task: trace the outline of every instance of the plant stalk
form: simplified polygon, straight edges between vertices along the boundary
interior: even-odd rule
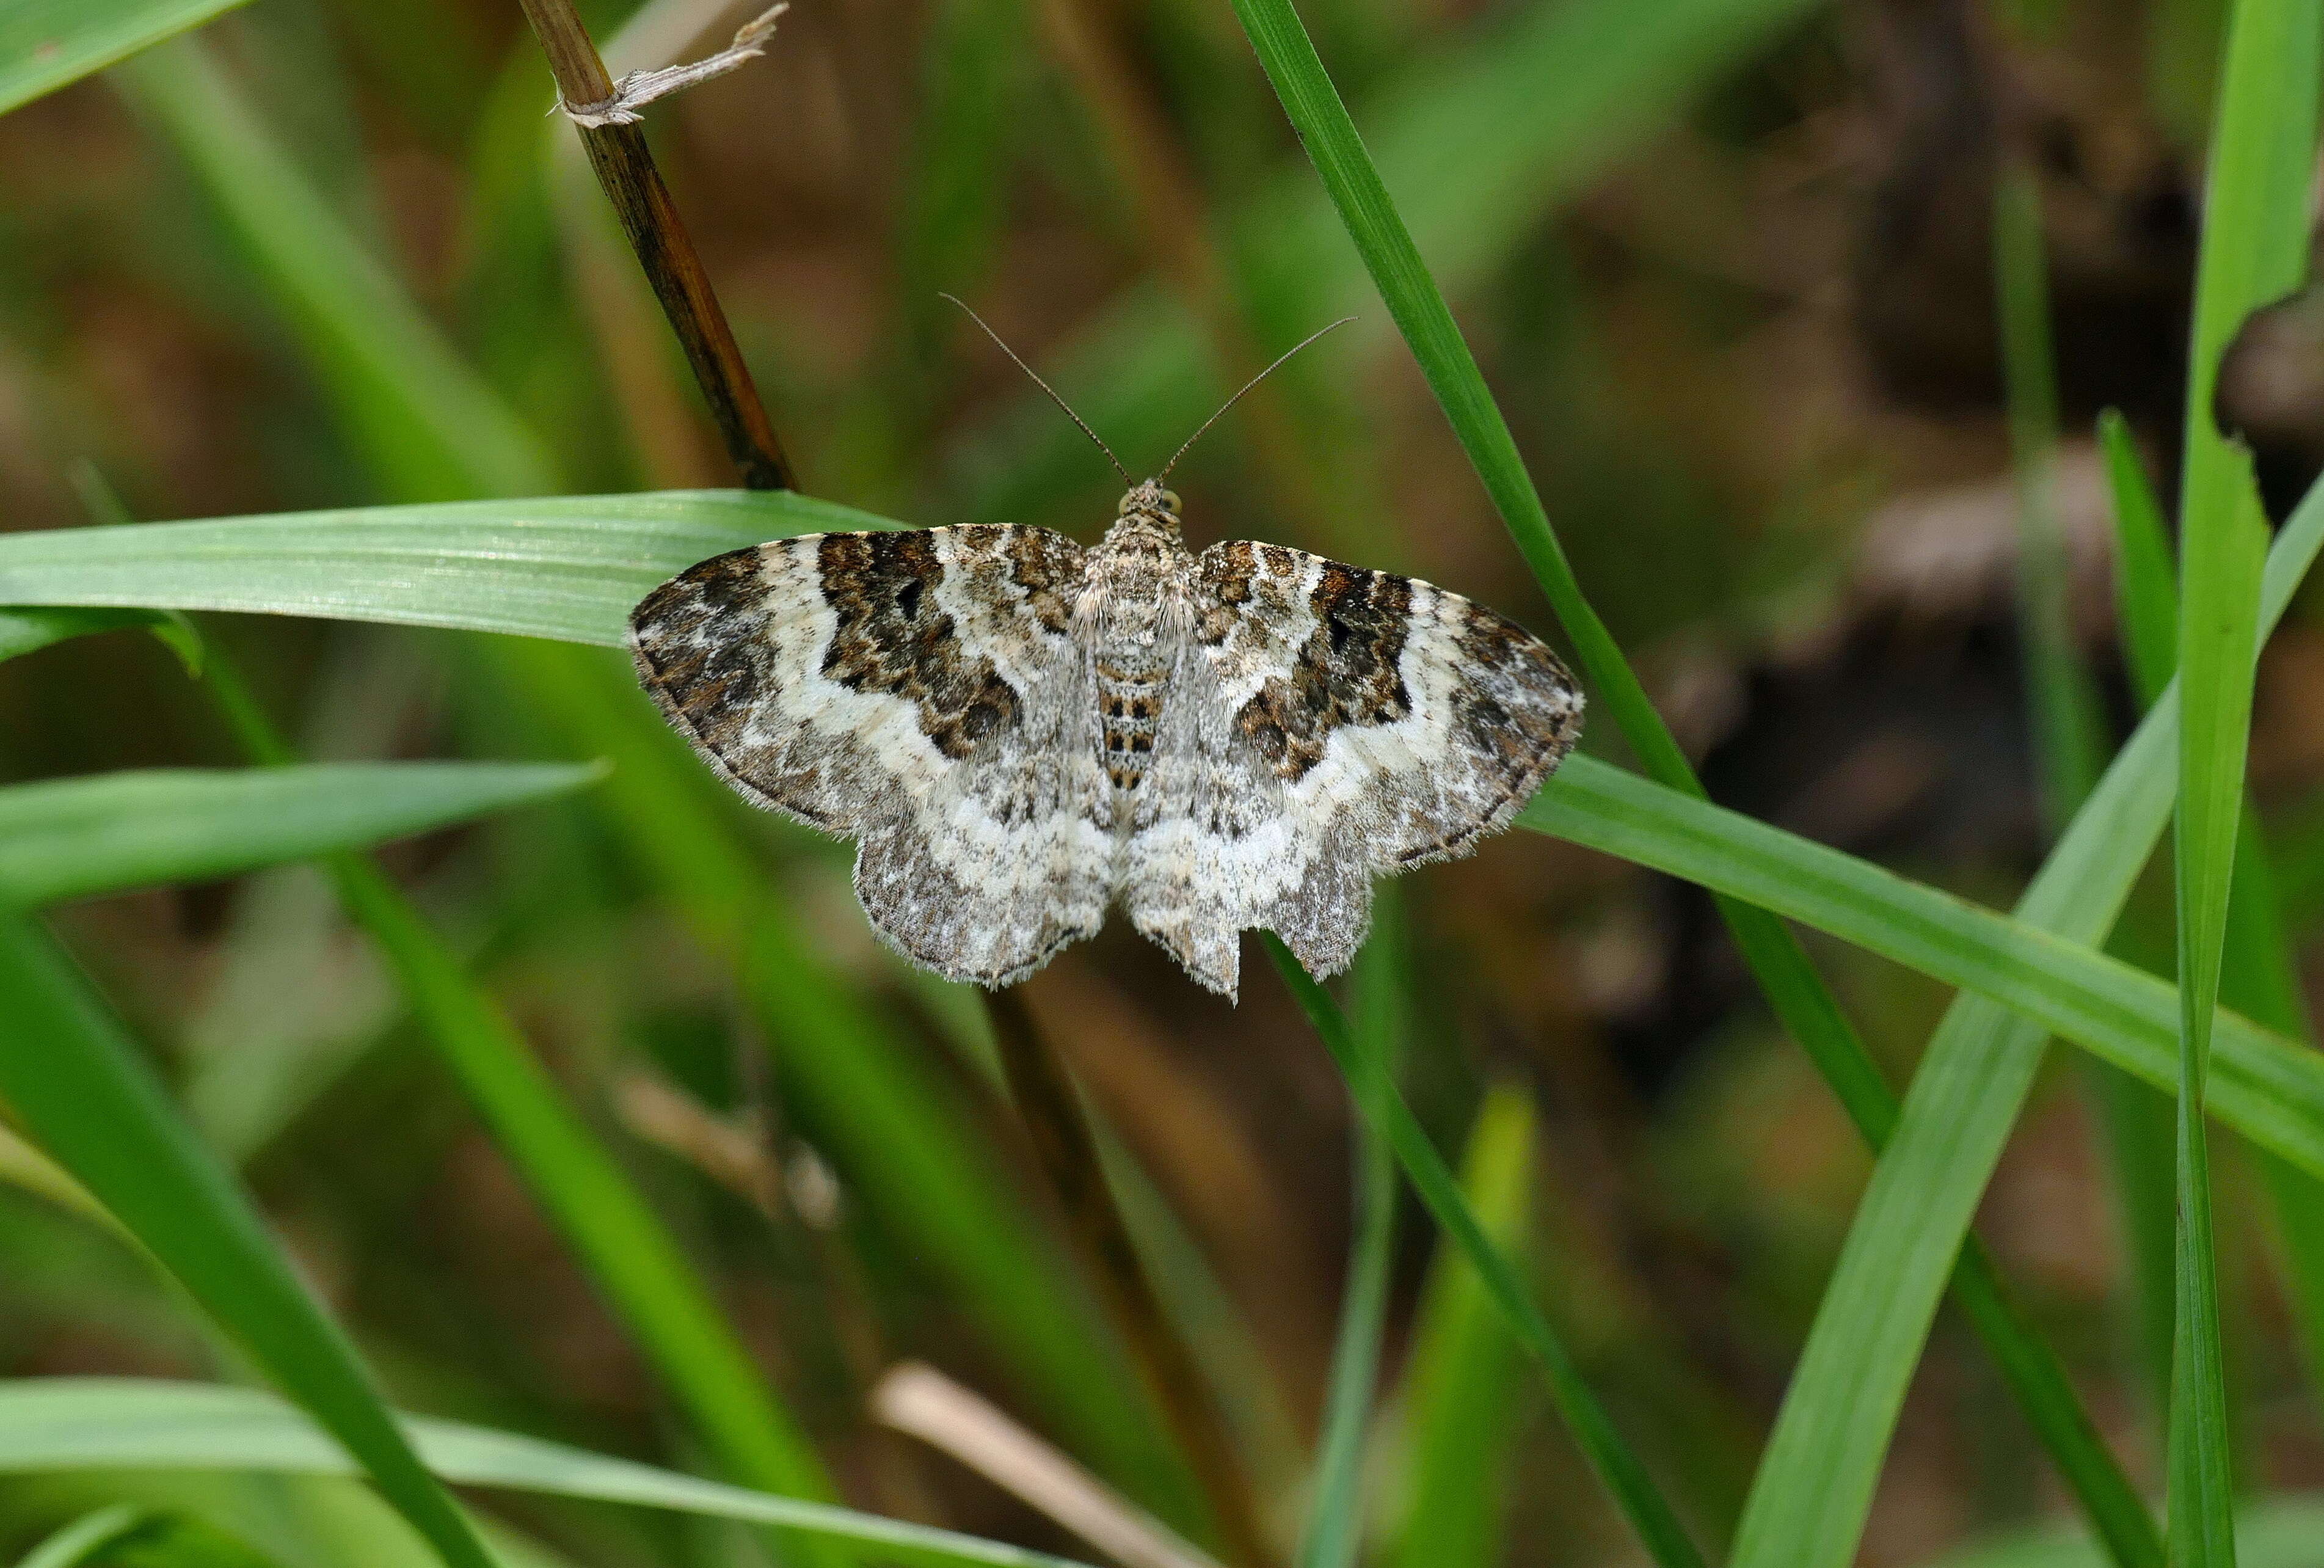
[[[1105,1178],[1093,1131],[1066,1069],[1041,1033],[1015,987],[987,993],[996,1045],[1010,1092],[1044,1175],[1058,1200],[1075,1245],[1090,1268],[1108,1310],[1181,1445],[1210,1506],[1226,1558],[1242,1568],[1268,1568],[1274,1560],[1260,1527],[1258,1505],[1223,1418],[1190,1351],[1170,1324]]]
[[[653,160],[641,124],[574,126],[597,178],[681,346],[745,489],[797,489],[796,474],[775,433],[704,267]],[[560,97],[566,106],[601,104],[614,97],[614,86],[571,0],[519,0],[549,64]]]

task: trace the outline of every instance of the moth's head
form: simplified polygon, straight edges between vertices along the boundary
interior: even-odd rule
[[[1164,487],[1157,478],[1144,481],[1125,493],[1118,504],[1117,517],[1124,518],[1138,514],[1165,518],[1176,523],[1181,518],[1181,503],[1177,493]]]

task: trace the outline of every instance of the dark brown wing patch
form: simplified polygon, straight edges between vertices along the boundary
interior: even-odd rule
[[[964,646],[954,620],[936,604],[936,588],[945,573],[927,532],[896,532],[825,535],[816,552],[823,595],[835,614],[836,627],[822,662],[822,674],[854,690],[893,696],[917,705],[921,730],[948,758],[966,757],[980,741],[1013,724],[1019,716],[1019,694],[999,674],[991,659]]]
[[[1272,678],[1235,715],[1235,723],[1282,779],[1296,782],[1321,761],[1332,733],[1341,727],[1397,723],[1411,711],[1399,668],[1409,624],[1413,585],[1401,576],[1326,562],[1307,600],[1315,628],[1300,646],[1287,675]]]
[[[674,724],[707,757],[716,762],[738,750],[741,736],[770,680],[772,647],[759,633],[770,594],[762,573],[762,547],[749,547],[706,559],[653,589],[631,613],[632,654],[642,684]]]

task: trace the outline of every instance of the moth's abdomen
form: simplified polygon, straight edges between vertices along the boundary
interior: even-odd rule
[[[1169,664],[1141,649],[1132,653],[1102,653],[1096,660],[1097,686],[1100,706],[1102,761],[1115,791],[1124,793],[1137,790],[1150,765],[1167,690]]]

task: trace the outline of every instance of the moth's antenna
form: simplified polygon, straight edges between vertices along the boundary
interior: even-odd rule
[[[1157,476],[1157,482],[1167,477],[1177,463],[1205,432],[1250,392],[1290,358],[1332,330],[1354,320],[1354,316],[1338,319],[1315,331],[1280,355],[1237,392],[1191,435]]]
[[[961,299],[947,292],[940,292],[939,297],[955,305],[970,317],[1021,370],[1053,400],[1105,455],[1129,486],[1135,484],[1128,470],[1094,429],[1041,377],[1012,349],[989,324]]]

